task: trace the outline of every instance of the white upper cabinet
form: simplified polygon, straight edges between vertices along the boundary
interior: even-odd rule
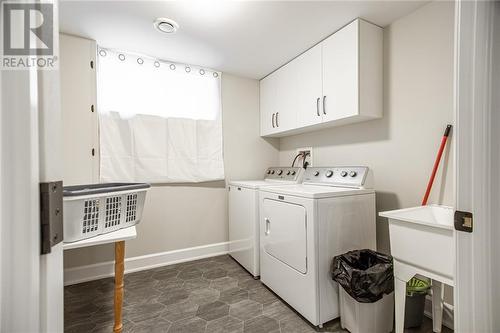
[[[383,36],[381,28],[362,20],[357,19],[262,80],[260,85],[261,95],[261,117],[262,121],[261,136],[280,136],[299,133],[321,128],[369,120],[382,117],[382,90]]]

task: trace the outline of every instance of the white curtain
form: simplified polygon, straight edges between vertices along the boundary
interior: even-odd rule
[[[220,77],[221,73],[197,67],[161,61],[152,58],[124,53],[100,48],[98,59],[98,106],[100,130],[100,178],[102,182],[125,181],[132,181],[158,183],[175,182],[199,182],[224,179]]]

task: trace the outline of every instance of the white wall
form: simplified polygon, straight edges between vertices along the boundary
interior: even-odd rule
[[[133,257],[228,241],[227,205],[225,181],[198,184],[182,184],[154,186],[148,193],[142,221],[138,226],[138,239],[126,242],[126,257]],[[258,81],[234,76],[227,74],[222,75],[222,89],[224,152],[226,179],[255,179],[261,177],[267,167],[278,163],[278,140],[266,140],[259,137],[259,94]],[[112,260],[114,252],[112,246],[107,245],[65,252],[65,268],[74,267]]]
[[[448,123],[453,123],[453,48],[454,6],[453,2],[433,2],[398,20],[384,30],[384,112],[383,119],[345,126],[280,139],[280,162],[287,165],[293,157],[296,148],[312,146],[315,166],[342,165],[366,165],[373,169],[377,194],[377,211],[420,205],[444,129]],[[453,173],[452,152],[450,144],[444,155],[441,167],[435,182],[429,203],[437,203],[453,205]],[[379,250],[389,251],[389,241],[387,223],[379,217],[377,225],[377,238]]]

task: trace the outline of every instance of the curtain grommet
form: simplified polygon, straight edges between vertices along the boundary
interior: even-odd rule
[[[175,64],[170,64],[169,68],[172,70],[175,70],[176,68]]]
[[[159,61],[155,61],[154,64],[155,67],[158,68],[160,67],[160,62]]]
[[[205,74],[205,70],[204,69],[200,69],[199,72],[202,76],[203,75]]]
[[[185,69],[186,72],[189,73],[191,72],[191,68],[188,66],[186,66]]]
[[[101,49],[100,51],[99,49],[99,55],[103,57],[104,57],[108,54],[107,53],[105,50]]]
[[[119,54],[118,56],[119,60],[124,61],[125,59],[125,55],[123,54]]]
[[[140,66],[141,65],[144,63],[144,60],[141,58],[137,58],[137,62]]]
[[[214,72],[213,75],[214,78],[216,78],[220,75],[216,72]]]

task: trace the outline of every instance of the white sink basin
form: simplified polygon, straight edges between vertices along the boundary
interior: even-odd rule
[[[454,279],[455,246],[454,237],[453,218],[454,210],[450,207],[432,205],[382,212],[378,215],[388,218],[389,224],[391,255],[398,261],[414,266],[416,266],[433,273],[444,276],[452,280]]]

